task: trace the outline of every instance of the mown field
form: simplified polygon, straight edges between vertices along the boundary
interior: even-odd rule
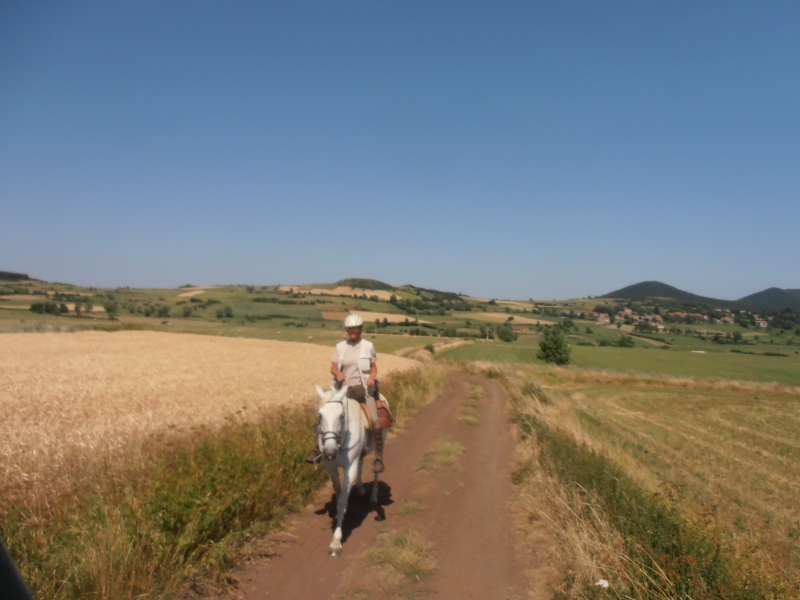
[[[471,367],[504,381],[512,396],[516,423],[522,433],[518,474],[521,511],[530,523],[544,524],[561,542],[549,558],[559,571],[552,584],[554,597],[673,598],[797,598],[800,594],[800,514],[797,510],[800,488],[800,387],[752,381],[695,378],[542,366],[524,362],[493,362],[485,359]],[[595,584],[602,579],[609,582],[609,589],[599,590]]]

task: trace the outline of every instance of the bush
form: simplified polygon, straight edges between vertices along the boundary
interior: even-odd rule
[[[537,353],[537,359],[550,363],[561,365],[565,365],[569,363],[570,359],[570,348],[565,337],[561,331],[554,328],[549,328],[545,330],[545,336],[539,345],[539,350]]]
[[[619,339],[617,340],[616,345],[622,348],[627,348],[634,347],[635,343],[632,336],[621,335]]]

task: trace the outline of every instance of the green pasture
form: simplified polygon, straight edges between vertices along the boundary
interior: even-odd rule
[[[688,349],[661,349],[638,341],[635,348],[622,348],[578,345],[570,339],[571,355],[571,364],[578,367],[625,372],[638,372],[679,377],[693,377],[707,379],[732,379],[800,385],[800,354],[780,357],[731,353],[732,346],[722,347],[707,341],[716,351],[706,351],[702,354],[694,353]],[[531,342],[504,343],[495,341],[474,343],[447,350],[437,354],[438,359],[460,361],[478,360],[505,363],[542,363],[536,359],[538,344],[536,336],[531,336]]]
[[[767,382],[771,381],[796,385],[800,385],[800,356],[778,357],[721,352],[706,352],[702,354],[686,350],[666,350],[639,348],[622,348],[573,346],[572,351],[572,363],[577,366],[598,369],[606,369],[691,377],[748,380]]]

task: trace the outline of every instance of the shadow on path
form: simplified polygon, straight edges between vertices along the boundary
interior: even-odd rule
[[[346,512],[342,527],[342,543],[346,541],[354,530],[361,526],[370,514],[375,513],[375,521],[382,521],[386,520],[385,507],[393,504],[391,488],[386,482],[378,481],[378,492],[377,505],[371,505],[370,498],[374,482],[364,483],[365,491],[364,496],[359,496],[354,490],[350,495]],[[335,530],[336,506],[336,496],[332,495],[330,500],[321,508],[313,512],[318,515],[327,515],[331,520],[331,531]]]

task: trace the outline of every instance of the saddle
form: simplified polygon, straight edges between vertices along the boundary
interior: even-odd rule
[[[388,430],[395,423],[391,413],[388,401],[382,394],[376,392],[376,405],[380,426],[378,433],[381,431]],[[372,431],[372,426],[366,403],[359,403],[362,408],[361,415],[362,425],[368,430]]]

